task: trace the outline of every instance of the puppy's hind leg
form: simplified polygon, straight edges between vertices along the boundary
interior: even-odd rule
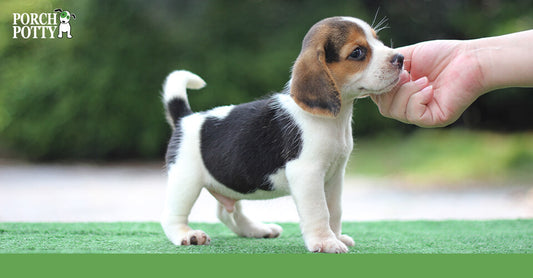
[[[282,229],[279,225],[274,224],[270,224],[253,221],[243,214],[242,210],[242,206],[240,201],[235,201],[234,209],[231,213],[226,210],[225,206],[220,203],[218,205],[217,217],[231,230],[238,235],[242,237],[257,238],[275,238],[280,236]]]
[[[194,171],[190,171],[190,168],[184,167],[178,162],[170,166],[168,173],[168,180],[166,202],[161,223],[164,231],[169,240],[176,245],[207,245],[211,242],[209,236],[204,232],[200,230],[193,230],[188,225],[188,216],[195,202],[198,197],[203,186],[200,175]]]

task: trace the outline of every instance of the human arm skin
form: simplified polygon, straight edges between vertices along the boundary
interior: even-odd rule
[[[405,47],[399,48],[398,51],[405,56],[404,65],[405,70],[401,73],[399,85],[390,92],[386,94],[370,96],[384,116],[423,127],[437,127],[449,125],[458,119],[463,112],[481,95],[495,89],[509,87],[533,87],[533,81],[533,30],[530,30],[496,37],[491,37],[473,40],[460,41],[456,40],[445,40],[429,41]]]

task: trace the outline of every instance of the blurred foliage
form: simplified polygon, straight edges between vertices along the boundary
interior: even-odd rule
[[[165,121],[159,94],[162,81],[171,70],[182,68],[197,73],[209,84],[203,91],[189,93],[190,104],[197,111],[220,105],[250,101],[271,92],[281,90],[289,78],[291,66],[299,52],[302,38],[311,25],[322,18],[338,15],[350,15],[371,22],[380,6],[379,18],[388,16],[390,28],[381,32],[380,37],[386,44],[390,42],[397,46],[433,39],[467,39],[525,30],[533,28],[533,7],[530,0],[512,1],[489,0],[485,1],[278,1],[172,1],[168,0],[136,1],[30,1],[8,0],[0,3],[0,62],[0,150],[31,159],[97,159],[160,158],[165,149],[170,130]],[[533,93],[515,92],[502,107],[500,94],[483,96],[466,114],[468,119],[458,122],[474,127],[509,129],[532,129],[531,117],[525,112],[533,105]],[[73,39],[12,39],[13,12],[52,12],[55,7],[76,13],[76,19],[71,22]],[[367,99],[356,102],[355,129],[357,136],[375,135],[388,130],[408,131],[415,128],[380,116],[375,106]],[[492,107],[499,107],[498,114],[505,115],[503,123],[493,124]]]
[[[470,131],[460,128],[450,130],[436,129],[420,129],[407,135],[391,132],[381,134],[370,138],[359,138],[346,172],[352,174],[392,178],[396,181],[403,181],[407,184],[428,186],[433,185],[460,186],[473,181],[481,182],[486,185],[530,184],[533,179],[533,132],[518,132],[510,134],[504,134],[485,131]]]

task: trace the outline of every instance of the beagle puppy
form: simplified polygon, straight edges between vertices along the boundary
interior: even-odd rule
[[[254,221],[244,214],[239,199],[268,199],[292,194],[299,214],[301,229],[307,250],[314,252],[344,253],[355,243],[350,236],[341,234],[341,194],[346,164],[353,147],[351,120],[354,100],[363,96],[388,92],[398,83],[404,57],[379,41],[374,30],[362,20],[349,17],[333,17],[319,21],[306,33],[301,51],[294,64],[291,78],[282,92],[249,103],[219,107],[203,112],[193,113],[187,100],[186,89],[199,89],[206,85],[200,77],[187,71],[173,71],[163,84],[163,98],[168,121],[173,129],[166,156],[168,175],[167,195],[161,224],[166,235],[174,245],[208,245],[211,238],[203,231],[188,227],[188,215],[202,188],[206,188],[218,201],[218,217],[225,225],[239,236],[258,238],[274,238],[280,236],[282,228],[275,224],[266,224]]]

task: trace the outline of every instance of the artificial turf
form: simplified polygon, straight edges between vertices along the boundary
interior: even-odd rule
[[[251,239],[238,237],[221,224],[191,223],[192,228],[205,230],[212,239],[210,246],[174,246],[166,238],[159,224],[150,222],[138,223],[0,223],[0,253],[72,253],[83,254],[87,253],[106,254],[150,254],[154,253],[163,254],[199,253],[208,254],[281,253],[290,254],[307,253],[298,225],[294,223],[281,223],[284,231],[280,238],[272,239]],[[499,220],[495,221],[409,221],[351,222],[343,224],[343,231],[354,238],[356,244],[348,252],[358,254],[489,254],[533,253],[533,220]]]

